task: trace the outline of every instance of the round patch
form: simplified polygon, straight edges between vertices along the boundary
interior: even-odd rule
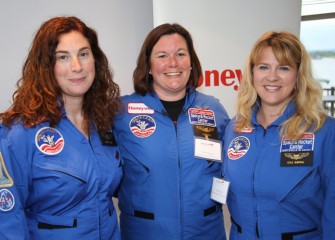
[[[237,137],[230,142],[228,149],[228,154],[227,152],[228,157],[232,160],[236,160],[240,158],[246,154],[250,147],[250,144],[249,139],[243,136],[238,136],[240,137]]]
[[[35,139],[35,143],[38,149],[43,153],[49,155],[53,155],[57,154],[61,152],[64,146],[64,141],[63,137],[60,133],[59,131],[54,128],[48,127],[44,127],[39,130],[36,134]]]
[[[156,128],[156,124],[153,118],[147,115],[139,115],[135,117],[130,121],[129,126],[132,133],[136,136],[140,138],[144,138],[148,137],[153,134]]]
[[[0,210],[3,211],[9,211],[13,208],[15,204],[15,200],[13,194],[7,189],[1,189],[0,192]]]

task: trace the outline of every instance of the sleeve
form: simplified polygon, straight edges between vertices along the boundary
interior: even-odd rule
[[[223,105],[222,105],[218,99],[214,99],[218,101],[217,104],[217,108],[216,115],[218,127],[219,127],[221,132],[222,132],[221,139],[220,139],[224,144],[224,134],[227,126],[230,120],[230,118],[226,110]]]
[[[323,235],[324,237],[331,236],[335,236],[335,177],[332,177],[329,181],[326,188],[325,200],[323,208],[322,221]]]
[[[321,170],[322,187],[324,193],[325,199],[323,207],[322,221],[323,233],[324,238],[328,236],[335,236],[335,149],[334,145],[335,141],[335,120],[334,124],[327,128],[324,144],[322,145],[323,149],[321,151],[323,156],[322,161],[323,166]]]
[[[18,160],[13,153],[11,147],[6,138],[1,137],[0,142],[0,217],[1,221],[0,234],[0,238],[5,240],[10,239],[30,239],[25,214],[25,203],[28,195],[27,172],[29,168],[21,164],[18,164]]]
[[[223,147],[222,151],[223,157],[223,161],[221,169],[221,176],[223,179],[226,175],[225,170],[227,163],[227,154],[229,143],[229,139],[231,139],[230,135],[234,132],[233,127],[233,123],[235,119],[234,117],[233,119],[229,120],[228,124],[226,126],[223,141]]]

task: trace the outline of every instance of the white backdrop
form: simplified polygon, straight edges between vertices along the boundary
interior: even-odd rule
[[[152,1],[124,0],[101,0],[97,1],[87,0],[4,0],[0,2],[0,29],[1,33],[0,42],[0,81],[1,85],[0,90],[0,111],[3,111],[10,106],[11,97],[16,87],[15,85],[17,80],[20,76],[22,66],[35,33],[42,23],[49,18],[60,15],[74,15],[80,18],[87,24],[97,31],[101,46],[109,59],[114,73],[115,80],[120,86],[122,94],[131,93],[133,89],[132,80],[132,73],[135,66],[138,53],[142,43],[147,33],[151,30],[153,25],[152,6]]]
[[[246,58],[253,44],[263,32],[270,30],[285,30],[290,31],[299,36],[301,16],[301,0],[219,0],[153,0],[154,24],[156,26],[166,22],[178,22],[190,31],[193,37],[196,49],[203,67],[204,77],[208,84],[203,83],[199,90],[205,93],[211,94],[217,97],[225,107],[231,117],[234,115],[235,109],[236,90],[239,85],[239,74],[243,67]]]

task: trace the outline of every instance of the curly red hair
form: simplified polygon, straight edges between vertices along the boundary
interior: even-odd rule
[[[112,72],[109,66],[107,58],[99,46],[98,39],[96,32],[76,17],[55,17],[43,23],[37,32],[30,48],[27,58],[24,63],[22,70],[22,76],[17,83],[17,89],[13,95],[13,104],[8,110],[0,114],[1,122],[8,127],[16,123],[21,123],[30,127],[35,127],[38,123],[48,121],[52,127],[59,122],[62,115],[63,103],[61,96],[61,91],[54,76],[55,54],[55,50],[58,44],[60,35],[74,31],[81,33],[88,41],[92,50],[95,61],[95,78],[91,87],[84,97],[83,110],[87,129],[94,122],[99,131],[108,131],[113,124],[116,111],[121,108],[121,106],[119,86],[113,81]]]

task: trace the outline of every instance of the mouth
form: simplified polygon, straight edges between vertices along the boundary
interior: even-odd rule
[[[167,76],[176,76],[181,75],[181,72],[171,72],[167,73],[163,73]]]
[[[85,79],[85,77],[82,77],[78,78],[73,78],[69,79],[71,82],[76,83],[83,82]]]
[[[264,87],[267,91],[274,92],[280,89],[282,87],[278,86],[266,85]]]

